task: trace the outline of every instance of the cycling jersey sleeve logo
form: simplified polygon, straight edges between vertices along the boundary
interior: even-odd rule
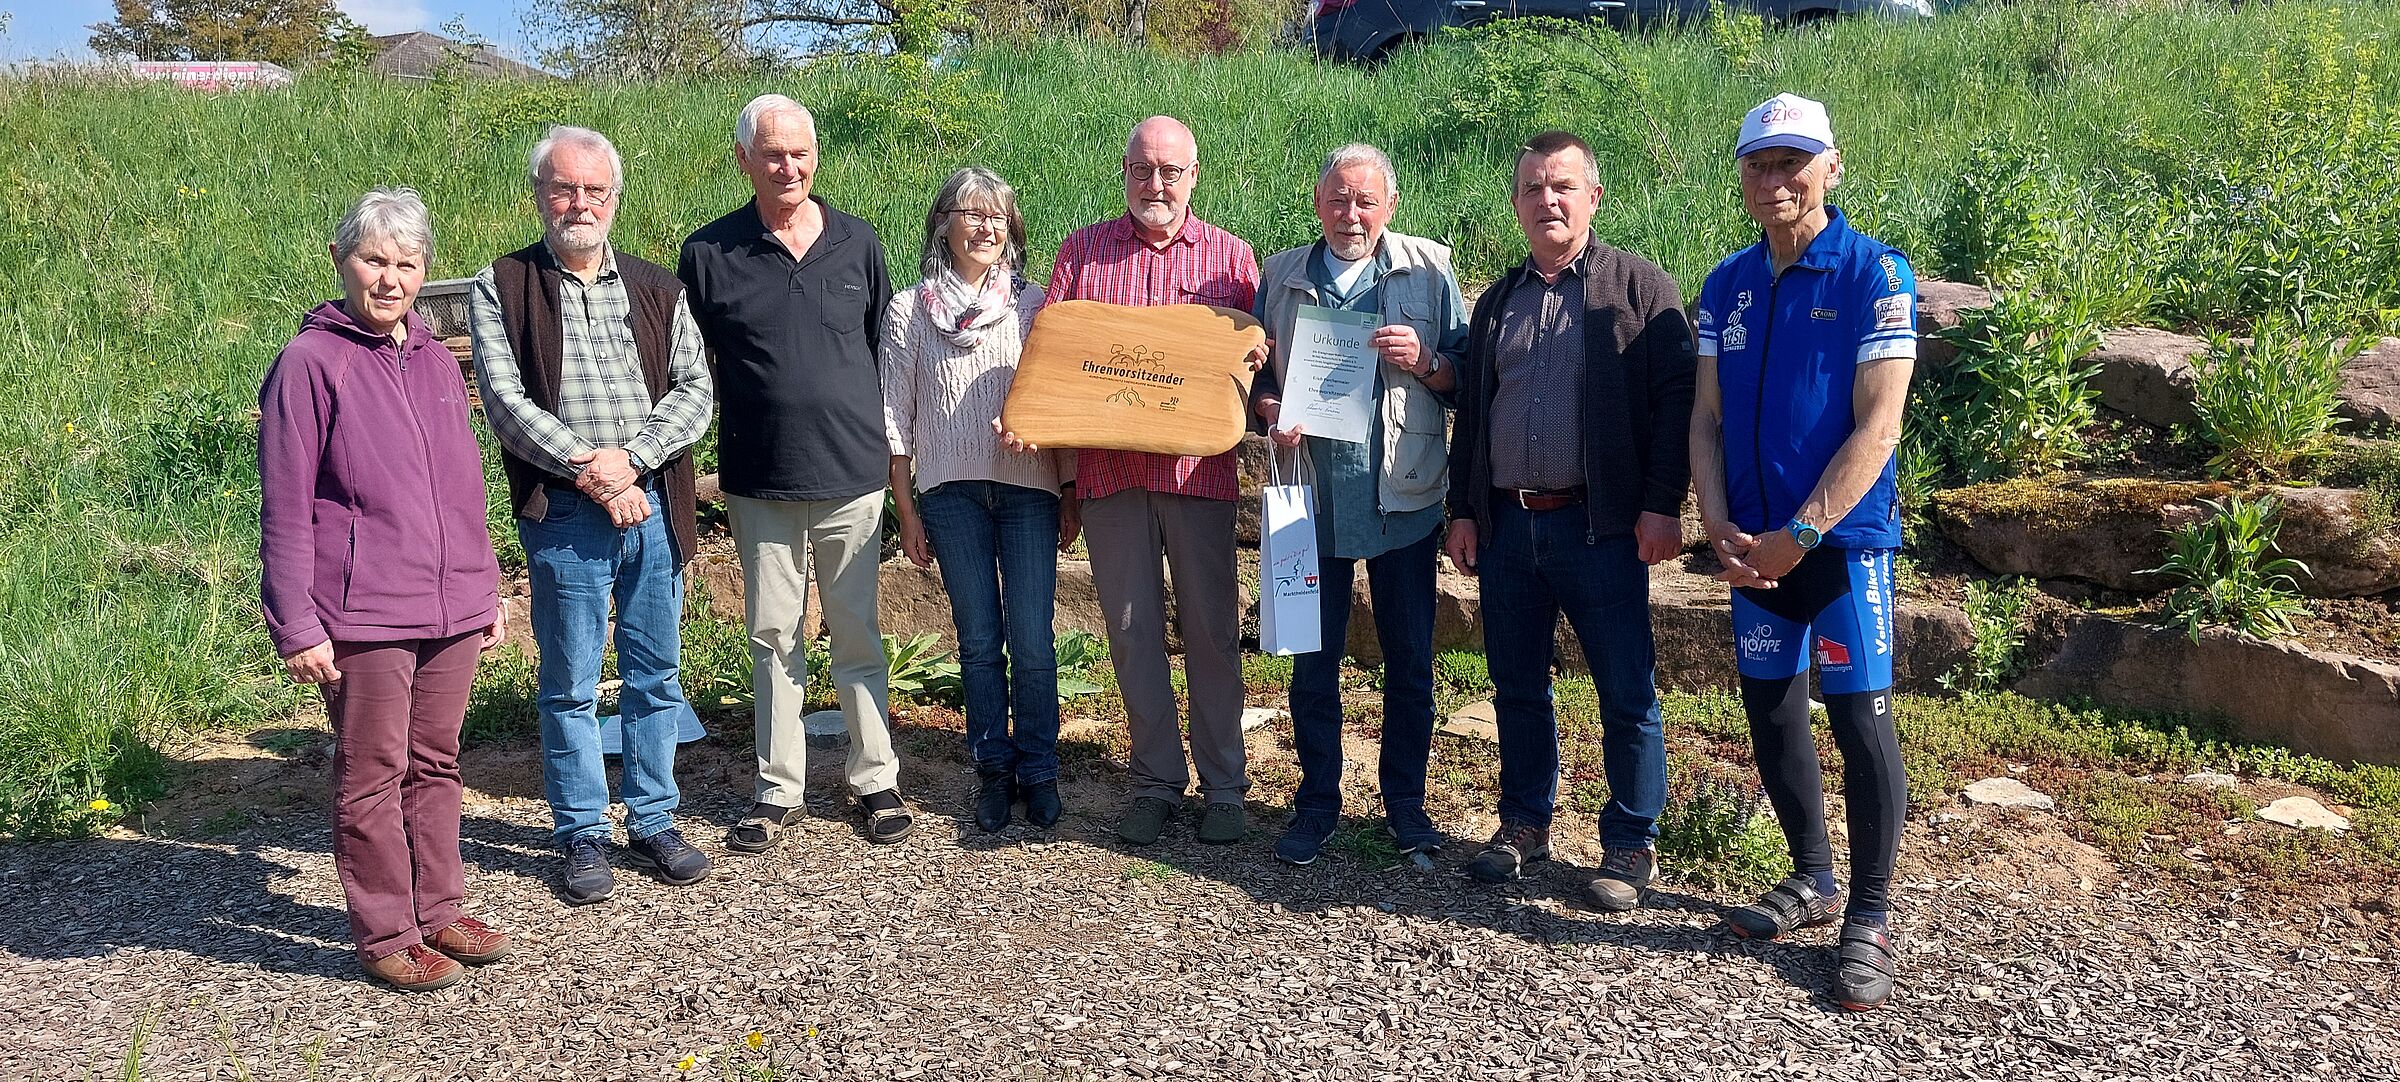
[[[1904,329],[1909,326],[1914,297],[1909,294],[1903,293],[1878,299],[1874,304],[1875,320],[1875,329],[1879,331],[1887,330]]]
[[[1879,263],[1887,283],[1888,288],[1896,294],[1904,289],[1899,273],[1897,261],[1893,255],[1887,253],[1880,258]]]

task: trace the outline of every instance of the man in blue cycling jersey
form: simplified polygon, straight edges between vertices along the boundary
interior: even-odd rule
[[[1853,229],[1826,197],[1842,180],[1842,163],[1823,104],[1785,93],[1759,105],[1744,120],[1735,150],[1744,208],[1764,231],[1761,241],[1727,258],[1707,277],[1697,306],[1698,366],[1690,458],[1700,509],[1732,598],[1737,667],[1761,778],[1790,846],[1796,874],[1727,918],[1737,934],[1766,940],[1844,914],[1834,996],[1846,1009],[1869,1010],[1890,998],[1897,954],[1888,926],[1888,891],[1906,807],[1906,784],[1891,713],[1894,643],[1892,559],[1900,543],[1895,456],[1916,351],[1914,274],[1900,252]],[[1842,903],[1825,826],[1823,785],[1810,728],[1809,665],[1813,662],[1841,758],[1851,853],[1850,897]]]

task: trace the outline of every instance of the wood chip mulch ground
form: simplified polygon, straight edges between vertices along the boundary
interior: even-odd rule
[[[1890,1009],[1850,1016],[1830,1003],[1831,928],[1776,945],[1743,944],[1718,930],[1720,898],[1667,889],[1636,915],[1592,914],[1568,902],[1596,862],[1588,824],[1562,824],[1562,859],[1517,887],[1486,889],[1457,875],[1490,820],[1446,822],[1456,841],[1430,871],[1343,846],[1307,869],[1276,865],[1269,852],[1280,813],[1253,801],[1251,838],[1228,849],[1197,845],[1187,815],[1158,847],[1135,851],[1112,835],[1119,781],[1112,767],[1084,763],[1069,774],[1067,820],[1053,833],[973,831],[966,769],[938,731],[903,740],[920,826],[901,846],[869,846],[836,796],[840,751],[812,753],[813,816],[764,858],[725,857],[718,839],[747,803],[747,747],[720,739],[685,748],[685,831],[719,860],[703,884],[671,889],[621,865],[616,899],[580,910],[559,903],[534,750],[517,744],[470,752],[465,830],[472,911],[519,937],[516,955],[443,992],[403,997],[361,979],[349,952],[313,753],[245,789],[285,800],[204,841],[122,830],[100,840],[0,848],[0,1079],[118,1078],[139,1031],[142,1078],[364,1079],[1633,1079],[2387,1079],[2400,1077],[2400,944],[2347,908],[2239,914],[2173,894],[2061,837],[2042,845],[1945,845],[1946,829],[1915,821],[1897,904],[1907,970]]]

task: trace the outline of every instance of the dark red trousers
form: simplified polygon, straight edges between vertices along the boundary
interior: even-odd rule
[[[335,665],[344,678],[325,692],[337,744],[332,764],[335,864],[346,898],[353,940],[365,957],[382,958],[421,941],[460,917],[465,885],[460,840],[462,789],[458,761],[461,728],[479,653],[479,632],[447,638],[388,642],[335,642]]]

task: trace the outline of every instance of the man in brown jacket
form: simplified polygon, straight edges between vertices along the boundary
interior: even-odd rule
[[[1505,882],[1548,855],[1559,759],[1551,677],[1557,621],[1563,611],[1581,643],[1598,695],[1609,800],[1599,818],[1605,855],[1599,875],[1586,886],[1586,901],[1605,910],[1637,907],[1656,877],[1656,820],[1665,802],[1665,752],[1657,694],[1646,566],[1667,560],[1680,548],[1679,510],[1689,481],[1686,447],[1694,385],[1695,341],[1675,281],[1650,262],[1602,243],[1590,229],[1602,192],[1590,146],[1569,132],[1547,132],[1530,141],[1517,156],[1511,203],[1529,243],[1529,259],[1484,293],[1475,305],[1458,377],[1446,552],[1462,573],[1479,575],[1486,651],[1495,688],[1501,764],[1498,831],[1466,870],[1482,882]]]

